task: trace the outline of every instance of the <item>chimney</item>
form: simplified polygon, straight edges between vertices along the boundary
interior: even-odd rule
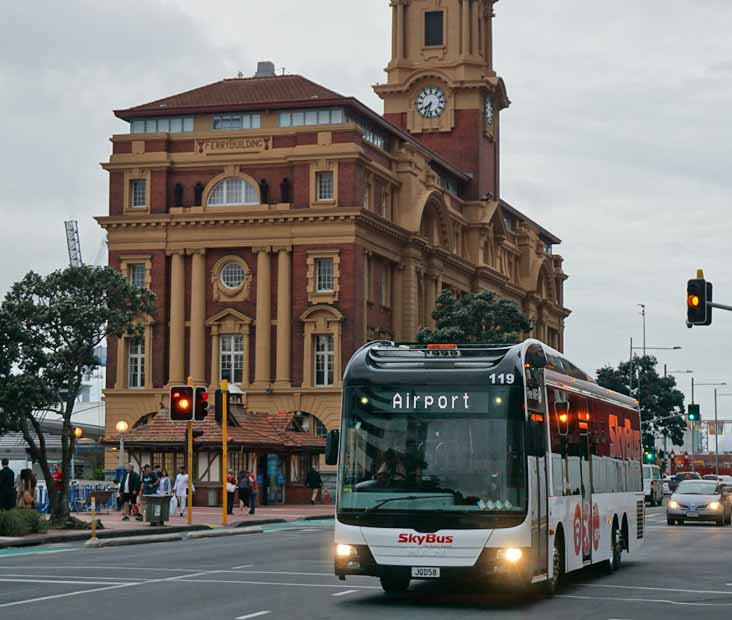
[[[257,70],[255,76],[253,76],[257,78],[262,77],[275,77],[275,66],[273,62],[269,61],[260,61],[257,66]]]

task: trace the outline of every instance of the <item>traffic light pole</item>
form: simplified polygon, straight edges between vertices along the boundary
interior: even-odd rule
[[[228,493],[227,489],[228,461],[228,380],[225,379],[221,381],[222,401],[222,419],[221,423],[222,445],[222,474],[223,524],[225,527],[228,523]]]
[[[692,441],[692,447],[691,471],[694,472],[695,470],[694,458],[695,454],[695,432],[696,422],[694,419],[692,422],[692,435],[691,433]],[[694,397],[694,378],[692,375],[691,380],[691,405],[695,404]]]
[[[187,462],[188,483],[187,488],[187,519],[188,525],[192,525],[193,519],[193,481],[192,483],[193,475],[193,421],[187,421],[187,443],[188,447]],[[193,387],[193,379],[190,375],[188,378],[188,385]]]

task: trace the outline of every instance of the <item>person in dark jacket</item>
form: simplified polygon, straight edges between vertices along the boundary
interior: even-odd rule
[[[134,470],[132,463],[128,463],[127,467],[120,480],[119,494],[123,509],[123,520],[129,520],[131,506],[136,503],[140,487],[140,477]]]
[[[9,462],[7,458],[1,460],[2,468],[0,471],[0,510],[10,510],[16,507],[16,498],[15,477],[14,473],[9,467]]]
[[[311,504],[315,504],[318,498],[318,496],[322,487],[322,480],[320,475],[318,471],[313,467],[309,471],[306,482],[306,486],[312,490],[311,500]]]

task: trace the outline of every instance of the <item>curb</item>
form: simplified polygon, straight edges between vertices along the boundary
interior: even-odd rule
[[[191,540],[222,537],[263,533],[263,529],[260,527],[240,527],[236,528],[216,529],[208,531],[190,532],[182,536],[187,540]]]
[[[285,519],[281,518],[270,518],[268,519],[263,519],[244,521],[237,521],[231,524],[229,528],[244,528],[252,526],[257,526],[273,524],[278,523],[284,523],[289,522]]]
[[[80,531],[61,534],[34,536],[13,541],[0,542],[0,549],[9,548],[17,548],[59,543],[89,541],[91,534],[91,530],[78,530]],[[200,525],[151,527],[143,532],[145,536],[150,535],[184,533],[195,531],[208,530],[210,526],[198,524]],[[98,530],[96,539],[115,539],[140,536],[140,530]]]
[[[177,541],[183,540],[183,534],[170,533],[172,534],[147,535],[143,536],[132,536],[120,538],[114,538],[103,540],[88,540],[83,547],[87,548],[93,548],[108,547],[157,543]]]

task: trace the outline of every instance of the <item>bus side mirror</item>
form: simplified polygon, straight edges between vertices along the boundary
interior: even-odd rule
[[[532,345],[527,350],[525,356],[525,363],[529,365],[530,368],[545,368],[547,364],[547,359],[543,347],[536,345]]]
[[[327,465],[337,465],[339,449],[339,440],[340,430],[331,430],[328,434],[327,438],[325,456],[325,461]]]

